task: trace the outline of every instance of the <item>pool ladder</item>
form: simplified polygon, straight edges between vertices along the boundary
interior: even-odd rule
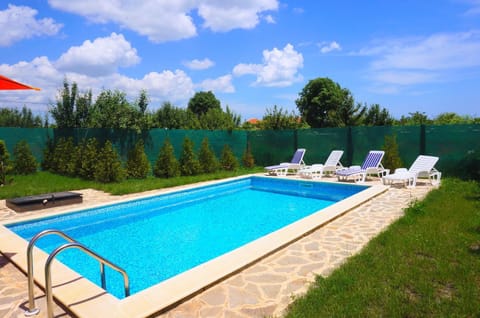
[[[122,274],[124,281],[125,298],[130,295],[128,275],[125,270],[99,255],[90,249],[75,240],[63,232],[55,229],[49,229],[36,234],[30,241],[27,248],[27,257],[28,293],[29,300],[28,304],[28,308],[25,312],[25,316],[30,316],[37,315],[41,310],[35,307],[34,290],[33,263],[33,248],[37,240],[46,235],[55,234],[64,238],[69,242],[58,247],[48,255],[45,265],[45,294],[47,306],[47,318],[53,318],[53,301],[51,275],[50,267],[52,262],[57,255],[64,250],[71,248],[75,248],[79,249],[100,262],[101,285],[103,289],[106,289],[105,268],[105,264]]]

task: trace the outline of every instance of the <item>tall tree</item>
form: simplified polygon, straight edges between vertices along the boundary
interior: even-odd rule
[[[281,107],[274,105],[273,108],[267,108],[261,122],[261,127],[264,129],[276,130],[287,129],[294,129],[301,128],[302,124],[301,117],[293,112],[289,113]]]
[[[189,100],[188,107],[187,109],[191,111],[198,116],[205,114],[210,109],[221,109],[221,104],[220,102],[211,91],[206,92],[202,91],[200,92],[196,92],[194,96]]]
[[[355,105],[353,97],[348,89],[342,89],[344,95],[341,106],[340,104],[335,111],[332,111],[332,117],[335,123],[335,127],[341,127],[356,126],[361,124],[364,115],[366,111],[366,107],[359,104]]]
[[[94,111],[92,115],[92,125],[96,128],[139,128],[135,126],[135,111],[128,101],[124,92],[117,90],[104,90],[98,96],[94,105]]]
[[[299,98],[295,101],[300,113],[307,123],[313,128],[330,127],[336,127],[335,111],[344,103],[345,93],[339,84],[328,78],[316,78],[315,80],[310,80],[299,94]]]
[[[71,128],[75,127],[75,116],[74,112],[75,108],[75,103],[77,95],[77,84],[74,82],[71,87],[67,79],[65,77],[63,84],[63,88],[60,92],[55,105],[51,107],[49,111],[54,119],[56,123],[58,128]]]
[[[394,119],[390,114],[386,108],[380,108],[382,107],[378,104],[372,104],[368,109],[366,112],[364,120],[364,124],[368,126],[389,126],[393,125],[394,121]]]
[[[417,111],[413,113],[409,113],[409,116],[404,116],[402,115],[398,123],[401,125],[424,125],[431,124],[432,122],[428,117],[425,112],[421,112]]]

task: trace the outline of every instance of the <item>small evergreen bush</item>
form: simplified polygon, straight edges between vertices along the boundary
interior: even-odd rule
[[[73,142],[73,138],[68,138],[60,137],[55,147],[52,160],[52,168],[53,172],[63,175],[70,176],[75,176],[76,156],[76,150]]]
[[[144,149],[144,143],[142,139],[139,139],[132,150],[129,151],[127,155],[126,169],[127,177],[137,179],[145,179],[150,171],[151,167]]]
[[[207,137],[205,137],[202,142],[201,147],[199,151],[198,160],[199,160],[201,172],[206,173],[211,173],[217,171],[218,169],[219,164],[217,159],[214,153],[210,147],[209,142]]]
[[[242,162],[244,167],[249,168],[253,168],[255,164],[254,158],[251,152],[250,142],[247,142],[247,145],[244,153],[242,157]]]
[[[232,171],[236,170],[238,166],[238,162],[231,149],[229,145],[225,144],[223,148],[221,157],[220,164],[223,169],[228,171]]]
[[[180,175],[180,168],[179,163],[174,154],[174,149],[168,138],[166,138],[162,147],[159,152],[159,154],[153,170],[154,176],[158,177],[167,178],[176,177]]]
[[[121,181],[125,178],[125,173],[122,167],[122,163],[119,156],[117,152],[113,147],[112,143],[107,140],[104,145],[102,149],[100,150],[97,163],[95,167],[95,171],[94,175],[96,181],[104,183],[115,182]]]
[[[384,141],[384,145],[383,149],[385,152],[384,158],[383,159],[383,163],[384,167],[390,169],[392,173],[394,170],[403,166],[402,160],[401,159],[399,153],[398,145],[396,139],[396,135],[385,135]]]
[[[10,155],[6,146],[5,142],[2,140],[0,140],[0,186],[5,185],[6,183],[6,176],[12,169],[12,167],[10,159]]]
[[[199,174],[200,170],[200,165],[195,155],[193,142],[187,137],[185,137],[183,144],[182,152],[179,160],[180,166],[181,175],[187,176]]]
[[[55,143],[53,139],[52,140],[48,134],[45,148],[43,150],[43,159],[41,163],[41,166],[42,170],[46,171],[50,171],[54,172],[54,157]]]
[[[14,154],[13,169],[16,174],[26,175],[35,173],[37,170],[37,163],[35,158],[32,153],[28,144],[26,140],[20,140],[15,146],[14,150]]]
[[[95,180],[95,172],[96,166],[98,159],[99,151],[98,142],[96,138],[91,138],[82,143],[82,154],[80,162],[80,166],[78,171],[78,175],[82,178],[89,180]]]

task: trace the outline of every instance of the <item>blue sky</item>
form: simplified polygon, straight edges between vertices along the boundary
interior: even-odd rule
[[[321,1],[299,0],[295,1],[259,0],[100,0],[44,0],[10,1],[0,2],[0,73],[42,89],[38,91],[0,92],[0,107],[20,107],[25,105],[38,113],[46,112],[50,104],[54,103],[64,78],[77,82],[81,92],[91,88],[95,95],[103,89],[121,89],[133,101],[142,89],[146,89],[151,99],[149,110],[156,110],[165,100],[184,108],[195,92],[212,90],[224,107],[228,106],[245,120],[254,117],[261,118],[267,109],[276,105],[289,111],[296,110],[295,99],[309,80],[319,77],[328,77],[351,91],[356,101],[370,105],[376,103],[387,108],[395,118],[418,110],[432,117],[449,110],[464,115],[480,116],[480,0],[355,0]]]

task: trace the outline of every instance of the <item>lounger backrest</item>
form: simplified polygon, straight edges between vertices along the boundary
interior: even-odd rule
[[[413,163],[409,169],[409,172],[416,174],[420,172],[430,172],[434,167],[436,163],[439,159],[438,157],[422,155],[419,155]]]
[[[292,158],[291,163],[294,164],[299,164],[303,162],[303,159],[306,149],[302,148],[299,148],[295,153]]]
[[[368,168],[375,168],[379,166],[382,160],[384,155],[384,151],[370,151],[367,155],[361,167],[362,171]]]
[[[325,163],[324,166],[334,166],[334,167],[338,165],[341,158],[344,152],[345,151],[337,150],[333,150],[330,154]]]

